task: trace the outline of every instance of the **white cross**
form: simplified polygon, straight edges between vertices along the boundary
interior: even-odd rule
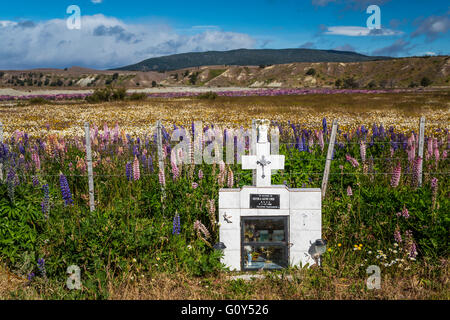
[[[256,170],[257,179],[256,180],[256,187],[265,186],[271,186],[271,176],[272,170],[284,169],[285,155],[270,155],[270,144],[267,139],[267,124],[259,124],[258,127],[259,137],[258,141],[256,145],[256,155],[248,155],[242,156],[242,169],[251,169]]]

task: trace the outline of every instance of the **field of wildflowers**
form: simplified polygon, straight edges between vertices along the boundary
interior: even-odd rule
[[[316,270],[291,270],[299,281],[282,289],[282,285],[272,278],[249,289],[246,283],[224,281],[218,252],[211,248],[218,241],[217,202],[219,188],[234,188],[251,184],[252,173],[241,169],[239,164],[177,164],[176,159],[180,155],[170,137],[172,130],[180,128],[188,133],[211,128],[225,137],[248,130],[239,114],[219,115],[216,109],[204,110],[204,127],[195,127],[188,119],[198,111],[175,107],[174,101],[167,101],[166,110],[162,106],[140,113],[146,105],[121,105],[103,119],[106,106],[90,109],[84,105],[19,106],[10,108],[4,114],[5,132],[0,151],[0,259],[8,269],[26,279],[27,288],[15,292],[19,297],[31,288],[42,298],[125,298],[139,292],[150,298],[170,298],[161,293],[122,290],[124,284],[140,284],[157,289],[154,281],[177,274],[183,274],[177,281],[195,282],[203,288],[193,296],[215,298],[305,298],[378,296],[365,288],[366,268],[370,265],[379,265],[388,285],[395,288],[395,276],[410,279],[416,275],[425,282],[417,287],[428,286],[429,291],[420,293],[418,297],[427,298],[448,294],[449,170],[450,135],[448,131],[448,110],[436,110],[428,119],[423,159],[418,156],[418,119],[410,115],[366,124],[381,114],[376,111],[361,124],[348,116],[339,125],[327,195],[323,203],[323,238],[328,241],[328,250],[324,257],[324,275],[319,276]],[[280,133],[280,153],[286,156],[285,169],[272,176],[272,183],[298,187],[320,187],[330,135],[331,119],[320,112],[300,118],[297,114],[290,118],[282,110],[270,125]],[[96,211],[90,213],[84,138],[80,121],[91,121]],[[164,168],[158,168],[155,122],[145,122],[150,118],[169,113],[179,119],[171,122],[164,118],[162,131]],[[65,290],[66,271],[71,264],[81,267],[83,290]],[[235,139],[234,145],[248,152],[249,144],[244,140]],[[337,280],[335,289],[323,284],[327,277]],[[417,185],[420,162],[423,166],[423,185]],[[273,288],[273,295],[261,293],[269,282]],[[340,285],[354,288],[345,294],[338,293]],[[77,109],[58,120],[58,115],[71,108]],[[392,295],[384,291],[381,297],[400,297],[406,294]],[[299,285],[306,278],[307,294]],[[211,137],[205,135],[202,144],[207,145]],[[34,130],[39,120],[46,122]]]

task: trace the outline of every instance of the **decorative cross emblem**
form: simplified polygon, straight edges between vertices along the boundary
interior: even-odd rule
[[[257,161],[257,164],[261,166],[262,168],[262,176],[261,176],[264,180],[265,176],[264,171],[264,167],[271,164],[271,162],[266,160],[264,155],[263,154],[261,160]]]
[[[259,138],[256,144],[256,155],[250,155],[242,156],[242,169],[251,169],[256,170],[256,186],[271,186],[271,176],[272,170],[284,169],[284,163],[285,157],[282,155],[272,155],[270,152],[270,144],[267,139],[267,133],[268,125],[264,124],[258,126]]]
[[[225,212],[223,216],[223,217],[226,222],[228,223],[232,223],[231,219],[232,217],[233,216],[228,216]]]

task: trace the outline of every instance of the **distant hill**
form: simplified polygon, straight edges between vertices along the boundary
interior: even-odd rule
[[[284,64],[298,62],[306,62],[310,63],[317,62],[359,62],[390,59],[390,57],[378,57],[368,56],[353,52],[346,51],[326,50],[304,49],[240,49],[228,51],[219,51],[197,52],[178,54],[147,59],[136,64],[114,69],[124,71],[157,71],[161,72],[196,67],[218,65],[257,66],[264,65]]]
[[[412,57],[373,61],[351,62],[298,62],[281,64],[249,66],[231,65],[216,65],[186,68],[164,72],[151,71],[147,72],[137,71],[103,71],[74,67],[65,69],[11,70],[0,71],[0,88],[13,88],[26,90],[55,88],[90,89],[99,88],[107,86],[123,87],[129,89],[140,89],[154,87],[182,87],[186,86],[207,87],[219,87],[288,88],[296,88],[300,87],[321,88],[347,87],[354,88],[401,88],[421,86],[423,79],[427,77],[433,87],[450,87],[450,56],[435,56],[433,57]]]

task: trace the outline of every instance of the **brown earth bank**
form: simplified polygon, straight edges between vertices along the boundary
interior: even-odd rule
[[[414,57],[375,61],[346,63],[332,62],[310,63],[294,63],[264,66],[205,66],[162,72],[110,71],[106,71],[74,67],[62,69],[5,70],[0,72],[0,88],[14,88],[22,90],[58,89],[91,89],[110,85],[124,87],[129,89],[189,86],[198,87],[244,87],[257,88],[266,87],[270,88],[285,87],[321,87],[332,88],[336,87],[359,88],[400,88],[422,86],[450,86],[450,56],[437,56],[435,57]],[[424,78],[428,79],[423,83]]]

